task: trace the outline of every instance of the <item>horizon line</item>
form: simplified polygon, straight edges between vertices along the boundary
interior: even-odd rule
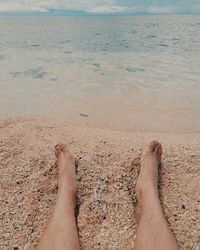
[[[113,13],[93,13],[78,11],[70,11],[72,12],[66,11],[59,11],[51,10],[48,12],[5,12],[0,12],[0,16],[182,16],[200,16],[200,13],[176,13],[145,13],[147,12],[141,13],[125,13],[121,12]]]

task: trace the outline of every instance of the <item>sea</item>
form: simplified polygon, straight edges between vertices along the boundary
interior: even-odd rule
[[[139,132],[200,133],[200,16],[105,16],[0,16],[0,118],[42,116],[64,121],[71,126],[81,126],[95,128]]]

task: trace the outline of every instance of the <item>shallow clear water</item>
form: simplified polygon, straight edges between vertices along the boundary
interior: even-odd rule
[[[107,17],[51,16],[47,17],[0,17],[0,117],[6,117],[14,115],[31,115],[36,114],[65,119],[71,124],[78,125],[137,131],[200,132],[200,16],[181,16]]]

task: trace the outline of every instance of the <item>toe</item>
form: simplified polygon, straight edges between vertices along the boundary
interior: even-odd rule
[[[65,152],[69,152],[69,150],[66,144],[61,144],[63,143],[59,144],[61,149],[61,151]]]
[[[160,142],[153,140],[155,141],[151,141],[148,146],[148,151],[152,153],[153,152],[154,152],[159,143]]]
[[[56,152],[60,151],[60,145],[58,143],[55,147],[55,151],[58,151]]]
[[[73,162],[77,161],[76,160],[76,159],[69,149],[67,145],[65,144],[59,143],[61,144],[57,144],[55,147],[55,154],[56,158],[58,158],[62,155],[64,155],[68,159]]]
[[[55,147],[55,155],[57,158],[60,154],[62,150],[61,144],[57,144]]]
[[[154,151],[157,157],[160,158],[162,154],[162,147],[160,143],[158,143],[155,149],[155,151]]]

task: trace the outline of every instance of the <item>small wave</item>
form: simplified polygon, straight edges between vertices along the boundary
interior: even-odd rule
[[[156,38],[158,37],[155,35],[150,35],[146,37],[147,39]]]
[[[100,64],[96,63],[92,64],[97,68],[99,69],[100,68]]]
[[[65,44],[70,42],[70,40],[66,40],[64,41],[60,41],[57,43],[61,44]]]
[[[169,47],[169,45],[168,44],[164,44],[163,43],[159,44],[160,46],[165,47]]]
[[[136,71],[141,72],[145,72],[145,70],[141,68],[137,68],[129,67],[125,69],[129,72],[138,72]]]
[[[13,77],[17,77],[21,75],[22,72],[10,72],[9,74],[13,76]]]
[[[48,74],[41,69],[43,68],[37,68],[35,69],[29,69],[22,72],[18,71],[19,72],[10,72],[9,74],[13,76],[14,77],[18,77],[24,75],[22,76],[30,77],[34,79],[40,79],[40,80],[44,79],[44,76]]]
[[[23,72],[24,75],[28,77],[32,77],[34,79],[40,79],[42,80],[47,73],[43,71],[42,72],[42,68],[37,68],[35,69],[29,69]]]
[[[177,41],[182,40],[178,38],[173,38],[170,40]]]

